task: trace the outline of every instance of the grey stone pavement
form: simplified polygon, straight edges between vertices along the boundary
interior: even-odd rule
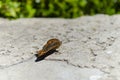
[[[11,21],[4,19],[0,18],[0,80],[120,80],[120,15],[115,15],[111,16],[100,14],[99,15],[91,16],[84,16],[79,18],[73,19],[50,18],[33,18],[23,19],[11,20]],[[36,58],[35,55],[38,50],[42,49],[43,45],[51,38],[57,38],[62,41],[62,44],[58,50],[60,52],[56,52],[51,55],[47,56],[45,59],[38,62],[35,62]]]

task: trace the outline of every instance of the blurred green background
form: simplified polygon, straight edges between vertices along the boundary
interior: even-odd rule
[[[55,17],[70,18],[74,18],[85,15],[92,15],[100,13],[105,14],[113,15],[114,14],[119,14],[120,12],[120,0],[0,0],[0,17],[3,17],[11,19],[21,18],[25,17],[23,18],[40,17]]]

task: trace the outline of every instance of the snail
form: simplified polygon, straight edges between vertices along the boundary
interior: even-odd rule
[[[46,44],[43,46],[42,50],[37,51],[36,57],[39,58],[46,55],[49,51],[56,51],[56,49],[58,49],[62,43],[59,39],[54,38],[49,40],[48,40]]]

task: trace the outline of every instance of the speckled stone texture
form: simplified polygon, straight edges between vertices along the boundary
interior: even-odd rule
[[[0,80],[120,80],[120,26],[120,15],[115,15],[111,16],[100,14],[102,15],[89,16],[85,16],[78,18],[74,19],[70,19],[48,18],[40,18],[22,19],[14,20],[10,21],[5,19],[0,19]],[[41,49],[46,42],[52,38],[57,38],[62,41],[62,45],[61,46],[58,50],[60,52],[55,52],[54,54],[50,55],[43,60],[39,62],[35,62],[36,56],[35,58],[36,51]]]

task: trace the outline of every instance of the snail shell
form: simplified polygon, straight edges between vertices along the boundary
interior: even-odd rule
[[[60,45],[63,43],[59,40],[54,38],[55,39],[52,39],[48,40],[46,44],[43,46],[42,50],[37,51],[38,55],[37,53],[37,57],[39,57],[45,54],[49,51],[51,50],[55,50],[60,47]]]

